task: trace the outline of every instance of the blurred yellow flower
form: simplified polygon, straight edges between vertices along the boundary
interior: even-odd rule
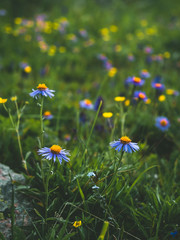
[[[75,221],[73,224],[74,228],[75,226],[76,228],[81,226],[82,224],[82,222],[80,221]]]
[[[14,23],[18,25],[21,24],[22,20],[21,18],[17,17],[16,19],[15,17]]]
[[[25,41],[31,41],[32,38],[31,35],[28,34],[24,36]]]
[[[148,23],[147,24],[147,20],[143,19],[144,20],[141,20],[140,24],[141,22],[141,26],[146,27]]]
[[[109,70],[108,75],[110,77],[114,77],[117,72],[117,68],[113,67]]]
[[[113,115],[113,113],[111,112],[105,112],[101,115],[105,118],[111,118]]]
[[[157,34],[157,30],[156,27],[150,27],[152,28],[147,28],[146,30],[146,34],[149,35],[156,35]]]
[[[117,102],[121,102],[125,101],[125,97],[123,96],[118,96],[113,99]]]
[[[32,70],[33,69],[29,66],[26,66],[24,69],[24,70],[26,73],[30,73]]]
[[[7,101],[7,99],[4,99],[0,98],[0,103],[6,103]]]
[[[115,47],[115,51],[118,52],[120,52],[122,50],[122,46],[120,45],[116,45]]]
[[[164,95],[160,95],[158,99],[161,103],[162,102],[166,100],[166,96]]]
[[[152,103],[151,102],[151,99],[148,98],[145,103],[148,104]]]
[[[108,28],[104,28],[100,29],[100,32],[102,36],[106,36],[109,35],[109,31]]]
[[[17,100],[17,96],[13,96],[12,98],[11,96],[11,101],[16,101]]]
[[[163,56],[164,54],[164,58],[168,58],[167,59],[171,57],[171,54],[168,52],[164,52]]]
[[[173,89],[167,89],[166,92],[167,95],[173,95],[174,91]]]
[[[48,54],[50,56],[54,56],[56,52],[56,47],[57,46],[53,45],[49,47]]]
[[[9,34],[12,32],[12,27],[8,25],[6,26],[5,27],[5,31],[8,35]]]
[[[59,47],[59,52],[62,53],[66,52],[66,48],[64,46],[60,46],[62,47]]]
[[[125,102],[125,106],[129,106],[130,104],[130,100],[126,100]]]
[[[110,31],[113,32],[117,32],[118,31],[118,27],[115,25],[111,25],[110,27]]]

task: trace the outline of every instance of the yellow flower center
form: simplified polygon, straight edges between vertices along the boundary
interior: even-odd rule
[[[52,114],[51,113],[50,111],[46,111],[45,113],[44,111],[44,116],[48,116]]]
[[[143,73],[147,73],[148,71],[145,69],[142,70]]]
[[[61,152],[62,148],[58,145],[52,145],[52,147],[50,149],[52,153],[57,154]]]
[[[144,93],[139,93],[139,97],[140,99],[144,99],[146,97]]]
[[[133,80],[133,82],[138,83],[142,82],[141,81],[141,79],[137,77],[134,77]]]
[[[120,138],[121,143],[126,144],[132,141],[131,140],[131,139],[126,136],[124,136]]]
[[[85,99],[84,101],[86,105],[91,105],[92,103],[89,99]]]
[[[168,123],[166,119],[162,119],[160,122],[161,126],[166,126]]]
[[[39,84],[37,87],[38,90],[46,90],[47,88],[47,86],[43,83],[44,84]]]

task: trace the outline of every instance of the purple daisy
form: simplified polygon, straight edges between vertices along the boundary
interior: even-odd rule
[[[37,87],[37,90],[31,89],[34,91],[29,94],[29,95],[34,98],[36,98],[36,99],[40,96],[50,97],[50,98],[54,97],[53,91],[54,92],[56,91],[52,90],[51,90],[48,88],[47,87],[43,82],[43,84],[39,84]]]
[[[135,86],[142,86],[143,85],[145,81],[143,79],[136,77],[128,77],[126,81],[127,84],[131,84]]]
[[[147,101],[147,97],[145,93],[146,92],[139,91],[135,91],[134,94],[134,99],[137,100],[143,100],[145,103]]]
[[[168,130],[169,126],[170,128],[170,123],[168,119],[166,117],[160,116],[162,117],[157,117],[156,120],[155,126],[161,130],[161,131],[165,131]]]
[[[38,150],[38,154],[43,156],[45,160],[46,159],[49,160],[53,159],[54,163],[56,160],[57,157],[61,165],[62,161],[62,159],[66,161],[67,163],[70,159],[67,157],[70,155],[69,151],[66,150],[61,148],[59,145],[52,145],[50,148],[46,147],[42,148]]]
[[[126,136],[121,137],[118,141],[114,141],[110,143],[111,148],[115,148],[115,151],[116,149],[119,153],[121,150],[122,148],[122,151],[129,153],[135,152],[139,150],[139,145],[138,147],[137,143],[135,143],[131,142],[131,139]]]
[[[85,99],[81,101],[80,100],[80,104],[79,102],[81,108],[89,109],[93,109],[94,107],[92,103],[89,99]]]

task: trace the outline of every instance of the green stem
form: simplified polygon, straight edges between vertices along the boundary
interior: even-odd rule
[[[93,131],[98,117],[102,104],[102,101],[100,101],[100,102],[97,113],[96,114],[92,127],[90,131],[90,133],[88,137],[88,139],[86,143],[86,147],[83,154],[82,161],[83,161],[87,152],[87,148],[89,144],[91,137]]]
[[[109,190],[115,181],[116,179],[118,170],[120,166],[121,162],[124,152],[125,151],[121,151],[121,153],[118,164],[116,166],[116,162],[114,162],[114,173],[112,178],[109,184],[105,189],[102,194],[103,195]]]
[[[43,107],[44,99],[43,95],[41,99],[40,114],[40,123],[41,133],[40,134],[41,144],[40,148],[43,147],[43,132],[44,134],[43,125]]]

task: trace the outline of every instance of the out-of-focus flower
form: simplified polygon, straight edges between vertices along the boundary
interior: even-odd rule
[[[114,77],[117,72],[117,68],[113,67],[109,70],[108,75],[110,77]]]
[[[14,23],[18,25],[20,25],[22,22],[22,18],[21,18],[18,17],[14,19]]]
[[[0,103],[4,104],[5,103],[7,102],[7,99],[0,98]]]
[[[117,102],[121,102],[125,101],[126,98],[123,96],[118,96],[113,99]]]
[[[114,47],[115,51],[116,52],[120,52],[122,50],[122,46],[120,45],[115,45],[115,49]]]
[[[0,16],[5,16],[7,12],[5,9],[0,9]]]
[[[33,69],[29,66],[26,66],[24,69],[24,70],[26,73],[30,73],[32,70]]]
[[[147,45],[144,49],[144,52],[147,54],[151,54],[153,51],[152,47],[148,46]]]
[[[45,111],[43,115],[43,118],[49,120],[50,120],[54,117],[53,116],[50,111]]]
[[[158,91],[161,92],[165,90],[165,88],[164,84],[158,83],[151,82],[153,83],[150,85]]]
[[[175,90],[171,89],[167,89],[166,92],[167,95],[171,95],[178,96],[179,94],[179,92]]]
[[[73,224],[74,227],[76,228],[81,226],[82,224],[82,222],[80,221],[75,221]]]
[[[178,233],[177,229],[176,231],[171,232],[170,235],[174,237],[176,237],[176,236]]]
[[[64,137],[65,142],[66,141],[70,141],[71,139],[71,135],[69,134],[65,134]]]
[[[115,25],[111,25],[110,27],[110,31],[113,32],[117,32],[118,31],[118,27]]]
[[[103,99],[100,95],[95,102],[94,107],[94,109],[96,112],[99,108],[100,103],[102,102],[100,109],[100,113],[101,112],[104,106],[103,107],[104,103],[103,105],[104,101]]]
[[[149,78],[150,77],[150,73],[145,69],[144,69],[140,72],[140,76],[143,78]]]
[[[139,145],[138,147],[137,143],[133,143],[129,137],[125,136],[121,137],[118,141],[114,141],[110,143],[111,148],[115,148],[115,151],[116,149],[119,153],[121,150],[122,148],[122,151],[124,151],[128,153],[131,153],[139,150]]]
[[[147,97],[145,93],[146,92],[136,91],[134,93],[134,99],[137,100],[143,100],[145,103],[147,101]]]
[[[128,98],[124,103],[126,107],[130,105],[130,100]]]
[[[158,98],[159,101],[162,102],[166,100],[166,96],[164,95],[160,95]]]
[[[151,103],[151,99],[148,98],[145,102],[146,104],[150,104]]]
[[[165,56],[163,57],[169,59],[171,56],[172,55],[168,52],[164,52],[163,56]]]
[[[90,172],[86,175],[89,177],[95,177],[97,175],[93,172]]]
[[[136,77],[128,77],[126,80],[126,84],[131,84],[135,86],[142,86],[143,85],[145,81],[143,79]]]
[[[127,57],[130,62],[133,62],[135,59],[134,55],[130,54],[128,54],[128,57]]]
[[[68,156],[70,155],[69,151],[66,150],[61,148],[59,145],[52,145],[50,148],[46,147],[42,148],[38,150],[38,154],[43,156],[45,160],[46,159],[49,160],[53,159],[54,163],[56,160],[57,157],[61,165],[62,161],[62,159],[67,162],[70,160]]]
[[[91,188],[94,189],[98,189],[100,188],[96,185],[95,185]]]
[[[79,102],[81,103],[79,103],[81,108],[89,109],[93,109],[94,107],[91,101],[92,100],[86,99],[83,100]]]
[[[59,52],[61,53],[65,53],[66,52],[66,48],[64,46],[60,46],[62,47],[59,47]]]
[[[17,100],[17,96],[13,96],[12,98],[11,96],[11,101],[16,101]]]
[[[170,123],[168,119],[166,117],[160,116],[162,117],[157,117],[156,120],[155,126],[161,130],[161,131],[165,131],[168,130],[169,126],[170,128]]]
[[[105,118],[111,118],[113,115],[113,113],[111,112],[105,112],[101,115]]]
[[[37,99],[38,97],[43,96],[52,98],[54,96],[53,92],[56,92],[53,90],[51,90],[48,88],[47,87],[43,82],[43,84],[39,84],[37,87],[37,90],[31,89],[34,91],[28,95],[30,95],[30,96]]]

